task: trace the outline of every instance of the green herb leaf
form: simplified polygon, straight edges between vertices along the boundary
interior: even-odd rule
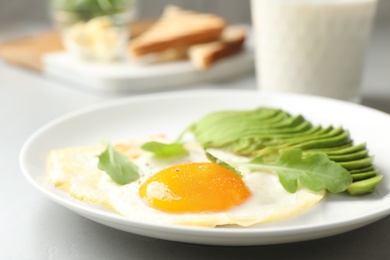
[[[302,150],[298,149],[292,149],[290,150],[285,150],[277,161],[273,162],[265,162],[262,157],[258,157],[247,163],[240,164],[252,170],[270,170],[276,172],[282,185],[288,192],[293,193],[297,191],[299,185],[313,191],[320,191],[325,189],[333,193],[344,192],[352,182],[352,177],[348,171],[338,164],[328,159],[327,155],[322,153],[312,154],[305,157],[302,156]]]
[[[72,18],[78,20],[86,21],[95,17],[111,15],[120,14],[127,11],[131,8],[135,8],[136,1],[132,0],[103,0],[105,1],[97,0],[50,0],[53,10],[66,11],[67,16],[65,20]]]
[[[105,151],[99,155],[99,159],[98,168],[103,171],[104,171],[110,176],[112,180],[118,184],[123,185],[127,184],[138,179],[139,177],[138,168],[135,164],[130,161],[128,157],[117,151],[110,145],[108,145]]]
[[[144,150],[152,153],[156,156],[161,158],[168,159],[166,158],[179,157],[186,156],[189,152],[185,149],[184,144],[178,143],[173,143],[169,144],[153,141],[145,143],[140,147]]]
[[[209,153],[210,152],[205,151],[206,157],[212,162],[217,164],[222,167],[223,167],[228,170],[232,172],[237,175],[237,176],[242,177],[242,174],[234,168],[234,167],[218,158]]]

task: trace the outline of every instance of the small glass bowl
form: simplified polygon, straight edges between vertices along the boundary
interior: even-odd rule
[[[77,1],[67,0],[51,0],[51,10],[53,21],[57,28],[61,32],[62,41],[67,51],[79,58],[90,60],[103,61],[113,61],[123,59],[127,56],[127,47],[130,36],[129,24],[135,19],[136,9],[136,0],[81,0]]]

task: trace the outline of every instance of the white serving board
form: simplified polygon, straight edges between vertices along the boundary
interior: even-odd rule
[[[155,64],[144,64],[128,59],[119,62],[105,63],[89,62],[78,59],[66,51],[47,54],[43,57],[44,69],[44,75],[54,80],[87,89],[108,92],[114,92],[141,91],[176,88],[183,88],[191,85],[224,81],[243,76],[254,71],[254,51],[252,38],[248,29],[248,36],[243,50],[237,54],[219,61],[213,65],[210,69],[203,71],[198,70],[188,61],[180,61]]]

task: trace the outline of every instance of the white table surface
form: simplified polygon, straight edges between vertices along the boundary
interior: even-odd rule
[[[305,242],[267,246],[247,247],[222,247],[204,246],[165,241],[135,235],[110,228],[86,219],[49,200],[31,186],[24,178],[20,170],[18,158],[21,147],[27,138],[38,128],[52,119],[82,107],[122,96],[110,96],[84,92],[66,85],[50,81],[40,75],[0,62],[0,128],[1,144],[0,163],[2,167],[0,187],[0,202],[1,207],[0,224],[1,230],[0,259],[189,259],[244,259],[248,258],[277,259],[283,258],[294,259],[316,259],[320,258],[335,259],[390,259],[390,216],[360,229],[336,236]],[[363,84],[363,104],[390,113],[390,32],[389,25],[375,30],[370,48]],[[255,89],[255,77],[252,75],[232,82],[218,85],[193,86],[193,88],[236,88]]]

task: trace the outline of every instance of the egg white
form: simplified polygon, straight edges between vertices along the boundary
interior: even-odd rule
[[[74,197],[84,201],[106,205],[125,217],[134,220],[158,223],[213,227],[224,225],[250,226],[255,224],[283,219],[294,216],[319,202],[324,196],[324,192],[312,192],[302,188],[293,194],[287,192],[279,182],[277,175],[266,172],[251,172],[244,168],[239,169],[243,175],[242,179],[251,193],[251,197],[241,204],[223,212],[216,212],[173,214],[160,211],[148,206],[139,195],[138,191],[143,182],[147,180],[150,176],[169,166],[189,162],[208,162],[202,147],[195,142],[188,143],[186,147],[189,152],[188,156],[177,159],[163,160],[157,160],[149,153],[141,150],[138,145],[142,142],[133,142],[126,144],[118,144],[117,148],[132,158],[134,163],[139,167],[140,177],[137,181],[124,185],[118,185],[104,172],[97,168],[99,154],[103,151],[105,147],[78,147],[55,150],[50,153],[48,159],[48,180],[56,186],[67,192]],[[211,149],[211,153],[225,161],[245,161],[249,158],[238,156],[221,150]]]

